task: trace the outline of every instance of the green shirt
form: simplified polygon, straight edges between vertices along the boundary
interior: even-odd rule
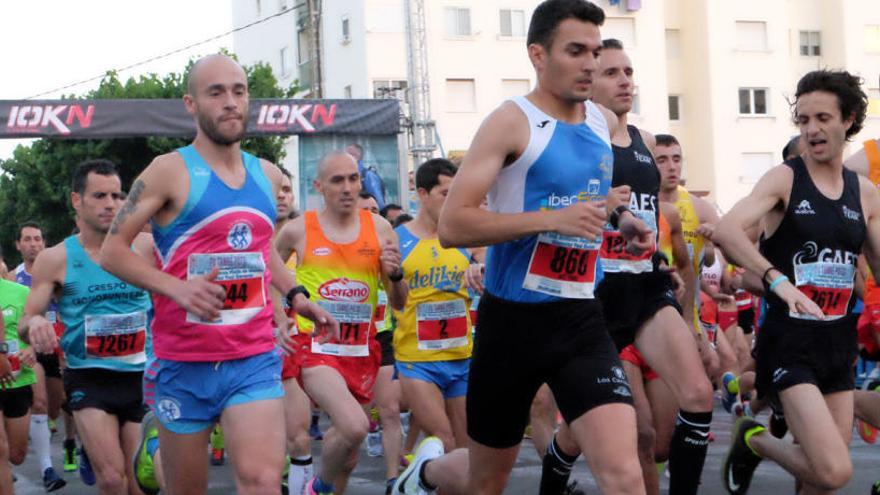
[[[29,291],[28,287],[0,278],[0,306],[3,312],[4,323],[6,330],[6,342],[9,347],[8,357],[13,367],[15,379],[11,388],[17,388],[31,385],[35,383],[36,379],[34,371],[30,368],[20,364],[18,353],[28,347],[19,337],[17,330],[19,320],[24,311],[25,304]],[[19,372],[14,371],[16,367],[20,368]]]

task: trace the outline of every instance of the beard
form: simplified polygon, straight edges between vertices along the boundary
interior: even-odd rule
[[[218,122],[205,115],[198,113],[198,122],[200,128],[211,141],[219,145],[226,146],[232,145],[241,141],[246,132],[248,120],[248,112],[242,112],[242,127],[240,131],[232,135],[225,134],[219,130]]]

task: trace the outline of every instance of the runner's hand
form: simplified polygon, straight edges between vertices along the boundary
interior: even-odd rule
[[[604,201],[597,201],[579,202],[562,209],[547,212],[555,216],[554,226],[552,230],[562,235],[590,239],[597,239],[602,233],[607,220],[606,202]]]
[[[323,344],[335,339],[338,339],[340,334],[338,321],[332,315],[319,305],[311,302],[300,295],[294,301],[294,308],[297,314],[314,322],[313,336],[319,343]]]
[[[172,294],[172,299],[187,312],[194,314],[203,320],[212,321],[218,319],[226,297],[226,292],[224,287],[214,282],[219,274],[219,269],[215,266],[208,275],[195,277],[180,284],[176,294]]]
[[[723,293],[719,292],[713,295],[712,298],[716,303],[721,304],[735,304],[736,301],[734,297],[728,294]]]
[[[0,354],[0,388],[5,389],[9,388],[13,384],[14,380],[11,365],[6,354]]]
[[[623,216],[619,220],[619,230],[626,243],[626,250],[631,254],[638,255],[652,247],[654,242],[654,233],[646,223],[631,213]]]
[[[294,342],[289,332],[278,328],[274,328],[275,333],[276,343],[284,352],[289,355],[295,354],[296,351]]]
[[[631,196],[631,187],[627,185],[622,185],[609,189],[608,198],[607,210],[613,210],[620,205],[629,205]]]
[[[681,304],[684,298],[686,290],[685,283],[681,276],[676,271],[672,270],[668,272],[673,282],[674,288],[674,292],[676,300]]]
[[[697,229],[697,233],[706,239],[711,241],[714,235],[715,229],[715,225],[708,223],[701,223]]]
[[[824,320],[826,317],[818,305],[788,281],[783,281],[776,286],[773,291],[779,297],[788,305],[790,312],[798,314],[807,315],[811,316],[819,320]]]
[[[484,274],[484,265],[481,263],[472,263],[465,272],[465,286],[481,295],[484,290],[483,278]]]
[[[386,239],[385,243],[382,247],[380,257],[382,273],[387,277],[400,272],[401,268],[401,254],[397,245],[393,243],[390,239]]]
[[[36,357],[36,353],[32,347],[29,347],[19,352],[19,358],[22,365],[33,368],[37,362]]]
[[[35,315],[28,320],[28,338],[35,351],[42,354],[52,353],[57,346],[57,336],[51,323],[43,315]]]

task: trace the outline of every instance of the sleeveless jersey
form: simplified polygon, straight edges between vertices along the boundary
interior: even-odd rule
[[[464,275],[470,263],[468,252],[462,249],[446,249],[441,246],[438,239],[420,239],[404,226],[399,226],[396,230],[399,236],[404,270],[408,287],[407,301],[403,312],[394,311],[398,322],[394,335],[395,358],[400,361],[443,361],[465,359],[471,357],[472,343],[471,321],[469,311],[470,299],[464,283]]]
[[[360,235],[352,242],[345,244],[334,243],[325,236],[315,211],[308,211],[304,213],[305,236],[304,252],[299,256],[301,262],[297,269],[297,280],[309,291],[312,300],[319,304],[338,320],[340,327],[340,339],[322,345],[313,339],[311,349],[315,353],[342,356],[369,356],[369,344],[374,332],[373,317],[378,298],[381,250],[372,213],[366,210],[359,210]],[[298,316],[298,328],[301,333],[313,333],[314,323]]]
[[[660,175],[650,151],[645,144],[637,127],[628,124],[627,129],[632,143],[627,147],[620,147],[612,144],[614,163],[612,187],[627,185],[631,188],[630,202],[628,206],[632,213],[645,222],[655,233],[655,246],[639,255],[631,255],[625,251],[626,244],[620,233],[609,224],[606,224],[601,253],[601,266],[606,275],[613,277],[617,273],[644,273],[653,271],[652,255],[656,250],[656,238],[659,211],[658,198],[660,183]]]
[[[678,198],[675,205],[681,220],[682,232],[693,268],[695,274],[699,277],[704,258],[704,238],[697,232],[700,224],[692,199],[688,191],[682,186],[678,186]],[[695,300],[693,305],[694,311],[693,319],[695,324],[695,328],[699,329],[698,320],[699,322],[700,294],[699,285],[698,283],[695,292]]]
[[[578,202],[605,199],[611,182],[613,169],[613,159],[607,122],[598,107],[589,101],[585,102],[586,122],[571,124],[559,121],[546,114],[524,97],[517,97],[512,100],[527,117],[530,135],[525,151],[516,161],[501,170],[488,195],[490,211],[511,214],[532,211],[560,209]],[[485,286],[489,293],[505,300],[521,302],[546,302],[564,298],[591,299],[602,273],[597,259],[602,238],[586,239],[562,235],[552,232],[538,234],[489,246],[486,264]]]
[[[242,151],[245,179],[241,188],[233,189],[224,183],[191,145],[177,150],[184,160],[190,183],[187,200],[180,214],[167,226],[152,225],[156,249],[157,263],[161,270],[179,279],[186,280],[209,274],[216,267],[220,271],[216,281],[226,289],[226,297],[218,320],[204,320],[194,314],[188,313],[168,296],[154,294],[156,316],[153,324],[156,356],[162,359],[178,361],[223,361],[244,358],[272,350],[275,345],[273,335],[273,315],[269,293],[271,275],[268,269],[274,228],[275,204],[272,188],[262,169],[261,160]]]
[[[66,325],[66,330],[61,339],[61,347],[66,356],[67,366],[74,369],[91,368],[101,368],[126,372],[143,370],[147,355],[151,350],[151,323],[153,312],[148,292],[130,285],[105,271],[89,257],[76,235],[64,239],[67,260],[62,295],[59,301],[59,312]]]
[[[872,139],[864,142],[863,147],[865,151],[869,167],[868,176],[869,180],[880,189],[880,147],[877,140]],[[865,281],[864,300],[865,305],[880,305],[880,291],[869,268],[869,275]]]
[[[31,385],[36,382],[36,375],[30,367],[23,365],[20,359],[20,353],[29,346],[20,339],[17,329],[20,318],[23,313],[29,289],[23,285],[0,278],[0,309],[2,307],[5,330],[5,341],[8,346],[7,357],[11,367],[14,381],[9,388],[13,389]]]
[[[20,263],[14,270],[14,274],[16,282],[29,288],[32,287],[32,275],[27,271],[24,263]],[[51,323],[56,326],[56,333],[60,336],[63,330],[63,327],[57,328],[60,325],[57,318],[57,304],[53,299],[47,307],[45,318]]]
[[[835,200],[827,198],[816,187],[802,158],[798,157],[784,163],[793,170],[793,181],[789,203],[778,229],[769,238],[761,237],[760,251],[774,266],[787,276],[795,286],[814,301],[824,312],[826,320],[815,324],[828,324],[850,315],[855,301],[853,291],[857,259],[866,236],[867,229],[862,211],[858,175],[847,169],[843,170],[844,187],[841,197]],[[788,305],[774,293],[768,291],[766,298],[768,316],[803,322],[811,317],[789,312]]]
[[[714,264],[702,267],[701,274],[701,280],[710,286],[720,291],[722,274],[723,270],[720,257],[716,255]]]

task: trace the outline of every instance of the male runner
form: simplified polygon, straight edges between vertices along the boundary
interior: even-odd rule
[[[36,380],[33,386],[33,402],[30,419],[30,433],[37,458],[40,462],[44,485],[47,491],[53,491],[65,486],[66,482],[59,477],[52,466],[50,438],[49,419],[58,417],[64,397],[63,386],[60,367],[60,349],[56,348],[49,354],[37,354],[37,364],[34,368]],[[6,277],[30,288],[32,281],[31,271],[37,255],[46,248],[41,227],[35,222],[28,221],[19,226],[16,248],[22,256],[22,262]],[[71,415],[65,411],[64,471],[73,471],[77,469],[75,430]],[[47,319],[54,325],[59,336],[63,333],[63,328],[57,318],[57,305],[52,301],[46,314]]]
[[[652,228],[653,248],[636,255],[626,252],[623,238],[618,230],[610,228],[604,233],[601,254],[604,277],[597,291],[609,329],[617,348],[621,350],[632,344],[646,362],[670,387],[680,408],[670,453],[670,492],[679,494],[697,493],[706,452],[712,413],[712,392],[710,382],[706,379],[691,331],[679,312],[680,308],[674,294],[675,283],[665,267],[671,260],[662,261],[656,247],[659,206],[660,175],[652,156],[654,136],[627,123],[634,89],[632,63],[619,40],[605,39],[599,62],[599,68],[593,82],[592,101],[613,111],[617,119],[617,131],[611,139],[614,156],[613,187],[622,192],[630,210]],[[579,452],[566,451],[564,442],[554,442],[545,457],[542,493],[559,493],[565,485],[558,474],[570,466]],[[689,282],[685,286],[685,314],[690,314],[694,291],[694,273],[688,261],[678,259],[680,277]],[[641,441],[642,449],[653,449],[653,435]],[[643,471],[657,471],[652,462],[643,464]]]
[[[309,303],[271,244],[275,214],[274,197],[283,176],[276,166],[240,150],[248,113],[248,80],[242,68],[227,56],[217,54],[199,59],[190,70],[184,103],[198,126],[193,144],[156,158],[139,176],[108,235],[101,254],[102,265],[125,280],[153,292],[155,311],[153,330],[155,358],[148,364],[144,379],[144,396],[161,424],[158,433],[165,484],[171,492],[205,492],[208,470],[203,455],[212,428],[219,419],[231,457],[238,493],[278,493],[285,460],[285,443],[277,428],[284,423],[280,355],[275,349],[272,306],[268,290],[271,283],[301,314],[319,320],[319,333],[335,332],[335,322],[325,311]],[[156,248],[153,263],[138,257],[127,246],[150,221]]]
[[[150,346],[151,303],[148,292],[130,286],[98,266],[99,251],[113,219],[123,200],[120,177],[114,163],[104,160],[90,160],[79,165],[72,177],[71,201],[76,212],[79,233],[42,252],[34,263],[32,287],[18,330],[31,342],[38,353],[53,351],[58,341],[53,325],[44,315],[53,299],[57,301],[59,315],[65,323],[65,331],[60,341],[65,356],[64,385],[70,408],[97,479],[98,491],[103,494],[140,493],[133,478],[129,460],[134,452],[144,411],[141,388],[144,365]],[[134,258],[149,258],[151,247],[149,235],[138,237],[133,252],[131,245],[127,248]]]
[[[847,448],[852,434],[854,377],[851,367],[857,353],[853,292],[858,254],[863,251],[875,274],[880,270],[880,203],[874,184],[843,167],[842,151],[846,139],[858,133],[865,119],[867,100],[858,78],[846,72],[821,70],[808,73],[797,84],[793,115],[806,149],[802,155],[770,170],[759,181],[749,196],[737,203],[716,228],[715,237],[729,257],[764,281],[767,312],[756,344],[757,385],[759,393],[782,405],[786,420],[799,445],[789,444],[764,433],[764,427],[748,417],[737,422],[722,474],[728,493],[746,493],[755,469],[764,457],[774,460],[804,483],[805,493],[829,492],[843,487],[851,477],[852,465]],[[745,233],[746,228],[764,219],[759,252]]]
[[[398,325],[394,332],[394,345],[396,365],[404,395],[425,434],[438,437],[448,451],[467,445],[465,400],[472,347],[472,338],[467,279],[465,275],[470,263],[470,255],[466,250],[442,248],[437,238],[437,222],[457,168],[447,160],[439,158],[426,161],[416,171],[416,183],[420,207],[414,220],[396,229],[400,239],[404,273],[410,291],[405,310],[396,314]]]
[[[22,315],[29,290],[20,284],[0,279],[0,308],[4,314],[0,323],[0,333],[3,337],[0,341],[0,407],[0,495],[11,495],[13,479],[10,465],[21,465],[27,453],[29,437],[31,404],[33,399],[33,392],[31,388],[36,379],[33,367],[36,363],[35,351],[21,340],[17,331],[18,320]]]
[[[333,427],[324,434],[321,465],[318,474],[307,486],[305,494],[342,493],[356,464],[358,448],[366,436],[369,425],[363,406],[369,405],[381,358],[379,344],[375,339],[374,316],[380,280],[388,295],[388,306],[402,310],[406,297],[406,288],[401,270],[397,236],[387,221],[377,214],[357,207],[361,181],[356,162],[347,152],[335,151],[327,154],[320,160],[314,186],[324,199],[324,210],[308,212],[287,224],[277,238],[276,245],[283,256],[295,251],[298,259],[297,276],[314,299],[340,322],[341,336],[327,343],[314,341],[312,325],[302,319],[298,321],[300,335],[295,336],[297,359],[301,364],[301,380],[307,393],[330,417]]]
[[[486,119],[470,146],[441,213],[438,229],[441,246],[489,246],[485,286],[478,313],[479,326],[470,372],[466,405],[470,446],[443,456],[443,442],[433,437],[423,441],[412,464],[400,476],[394,493],[416,493],[440,488],[444,493],[501,494],[517,456],[533,397],[541,384],[547,382],[603,493],[645,493],[636,452],[635,415],[630,391],[621,364],[604,324],[594,290],[601,275],[598,260],[602,229],[609,216],[635,252],[652,246],[651,230],[608,192],[614,170],[610,139],[618,124],[614,114],[588,101],[602,45],[599,27],[604,21],[604,11],[586,0],[546,0],[535,7],[527,39],[529,57],[536,70],[537,86],[530,94],[505,102]],[[479,208],[488,192],[489,210]]]

